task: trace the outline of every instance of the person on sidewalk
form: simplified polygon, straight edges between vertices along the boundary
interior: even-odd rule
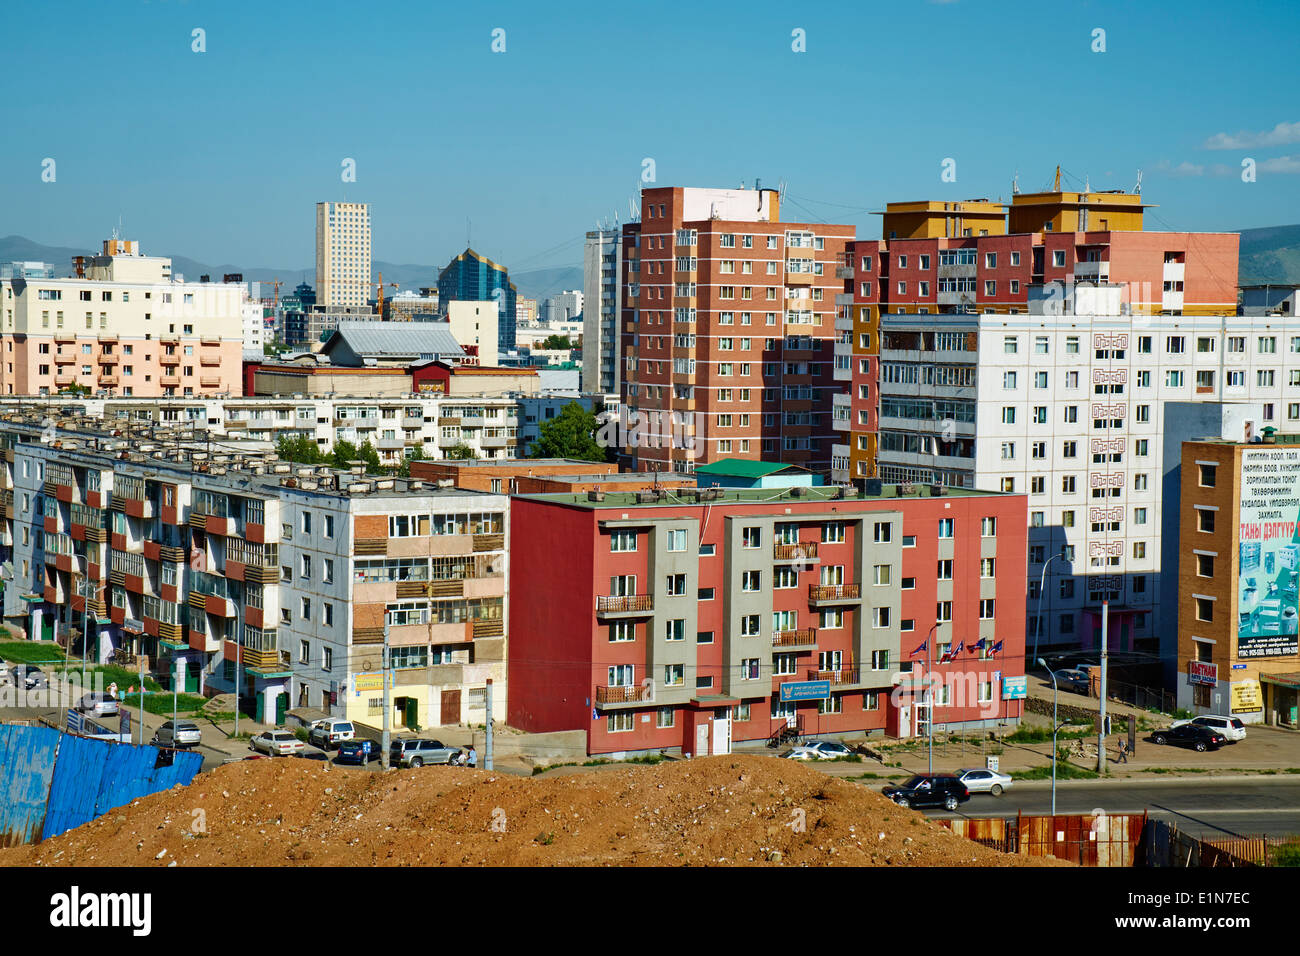
[[[471,768],[477,768],[477,754],[473,745],[469,745],[466,760],[466,765]]]
[[[1127,742],[1123,739],[1121,739],[1118,744],[1119,757],[1117,763],[1128,763],[1128,751]]]

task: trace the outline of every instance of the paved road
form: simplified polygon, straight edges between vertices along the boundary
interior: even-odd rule
[[[1199,836],[1256,835],[1284,836],[1300,834],[1300,780],[1290,776],[1231,779],[1194,779],[1097,782],[1070,782],[1057,786],[1057,813],[1088,813],[1097,807],[1112,813],[1148,812],[1174,823],[1179,829]],[[1030,815],[1051,813],[1051,786],[1027,786],[1022,782],[999,798],[976,794],[957,814],[972,817],[1014,816],[1019,811]],[[954,816],[943,811],[927,811],[927,815],[937,818]]]

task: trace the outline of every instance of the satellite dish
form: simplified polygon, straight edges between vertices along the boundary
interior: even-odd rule
[[[374,669],[374,663],[373,659],[365,659],[362,663],[362,669],[365,671],[370,671]]]

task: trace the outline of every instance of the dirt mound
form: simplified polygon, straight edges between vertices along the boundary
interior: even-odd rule
[[[760,756],[723,756],[644,767],[620,767],[533,779],[480,770],[434,767],[379,773],[288,759],[242,761],[196,777],[192,784],[138,800],[79,828],[34,846],[0,850],[0,865],[195,865],[683,865],[777,863],[785,865],[1031,865],[1043,862],[996,852],[960,837],[856,783],[832,778],[795,762]]]

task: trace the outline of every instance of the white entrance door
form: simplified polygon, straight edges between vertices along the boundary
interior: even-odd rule
[[[705,722],[697,726],[696,739],[696,756],[704,756],[709,754],[709,727]]]
[[[912,709],[910,705],[904,704],[899,704],[898,731],[900,738],[908,738],[913,736],[911,723],[912,717]]]
[[[716,755],[730,754],[731,735],[729,718],[718,718],[713,721],[713,742],[712,753]]]

